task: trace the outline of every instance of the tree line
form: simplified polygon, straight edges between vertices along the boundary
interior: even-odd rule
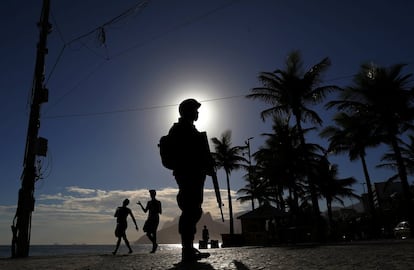
[[[305,71],[300,51],[294,51],[289,54],[282,68],[269,72],[261,72],[258,77],[261,85],[253,88],[246,98],[265,102],[269,107],[260,113],[263,121],[272,120],[272,133],[263,134],[266,138],[264,144],[252,155],[254,165],[243,156],[247,146],[232,146],[231,131],[225,131],[220,138],[212,138],[215,149],[213,154],[218,168],[223,168],[226,174],[230,215],[230,233],[234,233],[233,224],[232,201],[230,193],[230,176],[232,171],[241,168],[246,170],[246,186],[240,190],[238,199],[242,202],[250,201],[254,210],[256,201],[259,205],[270,203],[290,216],[290,225],[299,226],[305,224],[310,226],[313,240],[322,241],[335,233],[336,225],[332,213],[332,203],[347,197],[359,197],[351,187],[358,181],[353,177],[339,178],[337,165],[330,162],[329,158],[333,155],[347,153],[351,161],[357,160],[361,162],[367,188],[368,209],[367,214],[368,231],[372,237],[379,237],[384,222],[375,206],[372,182],[366,162],[367,150],[383,145],[389,146],[389,152],[383,153],[382,162],[378,167],[386,167],[395,171],[395,175],[386,181],[390,182],[398,180],[402,188],[402,196],[395,210],[397,219],[405,219],[414,225],[414,212],[412,191],[408,181],[408,175],[414,174],[414,87],[412,86],[411,73],[404,73],[405,64],[397,64],[387,67],[376,66],[375,64],[362,64],[349,86],[343,87],[324,84],[322,77],[331,65],[330,59],[326,57]],[[321,103],[328,110],[336,110],[332,120],[332,125],[323,126],[322,118],[312,107]],[[307,135],[312,131],[318,131],[320,136],[329,142],[327,147],[309,142]],[[320,199],[325,199],[327,210],[327,222],[322,218],[319,205]]]

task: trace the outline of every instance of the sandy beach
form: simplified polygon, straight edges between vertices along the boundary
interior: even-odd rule
[[[122,252],[115,256],[111,254],[76,255],[32,257],[21,259],[0,259],[0,269],[5,270],[42,269],[69,270],[112,270],[117,269],[121,270],[158,269],[168,270],[177,269],[231,269],[242,270],[265,269],[362,269],[405,269],[403,270],[414,269],[414,240],[402,241],[389,240],[383,241],[351,243],[330,245],[303,245],[276,247],[250,247],[209,249],[211,256],[196,263],[184,265],[179,263],[181,259],[180,250],[161,250],[155,254],[143,253],[135,253],[128,255]]]

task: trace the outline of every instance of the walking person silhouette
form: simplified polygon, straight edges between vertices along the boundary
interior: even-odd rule
[[[125,199],[123,202],[122,206],[118,207],[114,215],[117,219],[117,223],[115,231],[115,236],[118,238],[117,241],[115,250],[111,253],[115,256],[117,252],[120,245],[121,239],[121,237],[124,241],[129,250],[129,254],[133,252],[131,248],[128,240],[126,235],[127,223],[127,219],[128,215],[130,215],[135,225],[136,230],[138,231],[138,227],[134,216],[132,212],[127,206],[129,203],[129,199]]]
[[[156,190],[151,189],[149,191],[151,199],[152,200],[148,201],[146,206],[145,209],[139,200],[137,204],[141,206],[142,210],[146,213],[148,212],[148,217],[145,223],[144,222],[143,231],[147,233],[146,234],[149,239],[152,243],[153,247],[151,253],[155,253],[156,250],[158,246],[157,241],[157,230],[159,223],[159,214],[162,214],[161,202],[156,199]]]
[[[182,262],[194,262],[211,255],[208,253],[202,253],[193,247],[193,243],[196,230],[196,226],[202,215],[202,210],[204,183],[207,175],[214,173],[214,162],[208,147],[208,142],[206,138],[206,134],[197,130],[193,124],[198,118],[198,110],[201,104],[194,99],[186,99],[180,103],[179,108],[180,117],[177,123],[173,124],[169,131],[169,136],[173,139],[176,150],[175,157],[175,165],[173,169],[173,174],[178,185],[179,191],[177,195],[177,202],[179,207],[182,212],[179,221],[179,232],[181,236],[182,248]]]

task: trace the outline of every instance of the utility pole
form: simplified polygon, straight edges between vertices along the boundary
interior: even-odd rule
[[[26,146],[24,156],[23,169],[21,187],[18,193],[18,201],[16,213],[13,220],[12,231],[13,235],[12,242],[12,257],[17,258],[27,257],[29,255],[31,224],[31,219],[35,204],[34,193],[35,183],[40,176],[36,164],[36,156],[45,156],[47,151],[47,140],[38,136],[38,132],[40,127],[40,105],[48,101],[48,91],[44,85],[44,74],[45,56],[47,53],[46,42],[47,44],[47,36],[50,32],[51,28],[49,21],[50,0],[43,0],[43,5],[40,20],[38,26],[40,30],[39,41],[37,45],[37,50],[35,68],[31,97],[31,107],[26,140]]]
[[[254,189],[256,189],[253,179],[252,181],[251,164],[251,159],[250,144],[250,140],[254,139],[253,138],[252,136],[245,141],[246,147],[247,145],[248,157],[248,179],[252,193],[251,195],[252,195],[251,201],[252,209],[253,211],[255,208],[254,199],[255,199],[253,195],[254,195],[253,192],[257,191]]]

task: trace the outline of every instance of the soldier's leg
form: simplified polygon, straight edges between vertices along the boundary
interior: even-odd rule
[[[209,256],[209,254],[201,253],[193,247],[194,237],[196,233],[196,226],[202,215],[203,189],[204,181],[197,185],[193,185],[188,189],[181,189],[177,197],[177,201],[182,212],[179,222],[179,231],[181,235],[182,244],[183,248],[182,255],[182,261],[195,261]]]
[[[192,245],[196,231],[196,223],[200,220],[202,213],[203,191],[204,183],[204,179],[193,179],[179,179],[182,181],[177,181],[179,184],[179,192],[177,198],[178,205],[182,212],[179,221],[179,233],[181,234],[183,247],[192,247]]]

